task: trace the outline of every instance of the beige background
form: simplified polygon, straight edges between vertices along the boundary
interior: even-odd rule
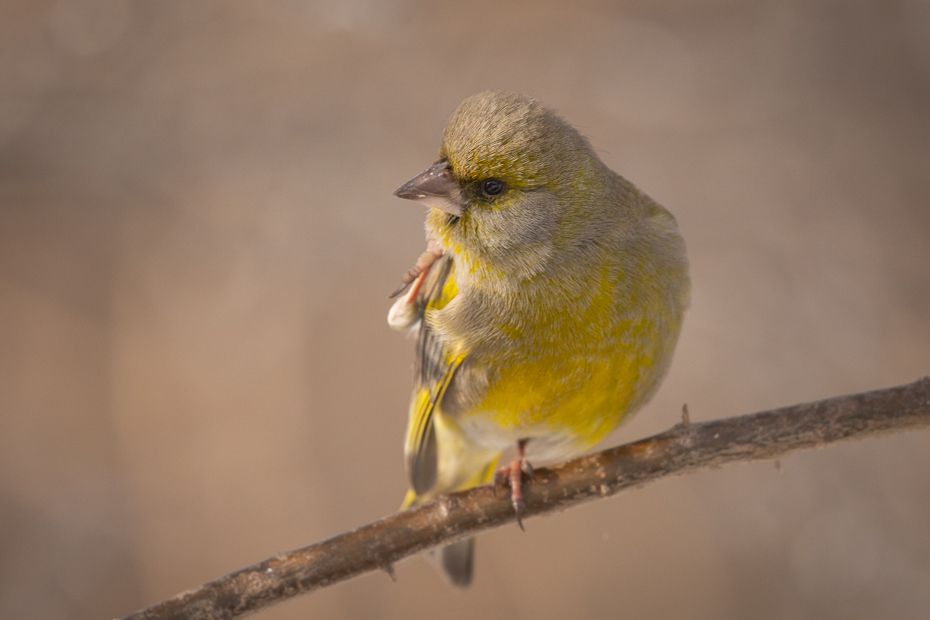
[[[606,162],[674,212],[689,245],[695,294],[671,373],[654,402],[610,439],[617,444],[675,424],[684,401],[699,421],[907,382],[930,373],[930,7],[926,0],[750,2],[439,2],[354,0],[253,2],[8,0],[0,4],[0,619],[113,618],[269,556],[348,530],[396,510],[405,488],[401,450],[414,344],[386,327],[387,295],[423,248],[423,208],[391,197],[393,190],[433,161],[444,121],[463,97],[491,86],[539,96],[590,137]],[[771,464],[742,466],[668,481],[615,499],[485,535],[480,539],[476,585],[464,594],[452,590],[419,558],[398,565],[398,582],[375,573],[275,608],[259,618],[865,618],[925,619],[930,600],[930,433],[924,431],[788,458],[778,473]]]

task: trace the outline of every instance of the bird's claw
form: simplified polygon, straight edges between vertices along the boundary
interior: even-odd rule
[[[525,510],[525,504],[522,491],[522,474],[526,474],[532,480],[534,475],[534,469],[524,456],[515,459],[508,465],[499,469],[495,474],[494,478],[495,492],[498,485],[509,485],[511,489],[511,500],[516,516],[517,523],[521,530],[525,531],[522,521],[522,516]]]
[[[526,531],[523,525],[522,520],[522,514],[525,509],[525,502],[521,499],[519,500],[514,500],[512,501],[514,508],[517,523],[521,530],[521,531],[525,532]]]

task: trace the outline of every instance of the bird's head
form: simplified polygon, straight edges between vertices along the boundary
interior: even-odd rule
[[[422,202],[432,208],[427,219],[427,233],[444,247],[472,265],[530,278],[545,269],[547,263],[572,236],[572,224],[594,199],[594,194],[603,189],[605,168],[584,138],[561,118],[535,100],[515,93],[487,91],[468,98],[456,110],[445,127],[437,162],[396,191],[394,195]]]

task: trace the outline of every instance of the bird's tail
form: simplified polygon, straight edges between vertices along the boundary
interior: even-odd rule
[[[471,537],[451,544],[441,548],[428,551],[427,556],[431,563],[439,569],[452,585],[461,588],[469,587],[473,579],[474,568],[475,538]],[[493,478],[499,458],[495,458],[475,475],[455,490],[462,490],[490,482]],[[407,494],[401,506],[402,510],[424,503],[434,498],[434,494],[419,496],[411,489]]]

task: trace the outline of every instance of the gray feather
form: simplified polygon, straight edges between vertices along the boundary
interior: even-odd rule
[[[475,544],[475,538],[473,537],[447,546],[441,549],[440,553],[441,567],[452,584],[460,588],[469,587],[473,579]]]

